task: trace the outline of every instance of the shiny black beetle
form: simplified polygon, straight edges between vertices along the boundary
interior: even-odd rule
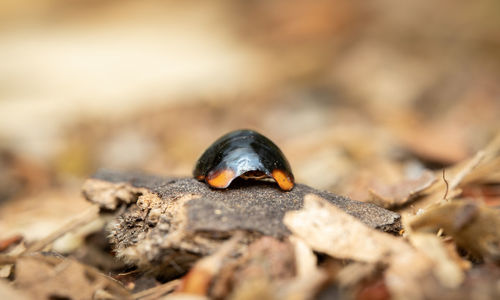
[[[287,191],[292,189],[294,185],[294,178],[289,163],[280,149],[270,140],[264,136],[252,130],[238,130],[229,133],[221,137],[212,144],[202,155],[197,162],[193,174],[196,179],[201,180],[205,180],[210,186],[221,189],[227,188],[234,179],[238,177],[259,179],[264,178],[271,177],[277,182],[281,189]]]

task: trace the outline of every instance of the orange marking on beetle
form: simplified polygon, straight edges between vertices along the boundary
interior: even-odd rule
[[[277,182],[281,189],[287,191],[291,190],[294,186],[294,184],[290,178],[282,171],[278,169],[274,169],[272,173],[272,176],[276,182]]]
[[[224,170],[216,173],[215,176],[207,176],[206,179],[208,184],[213,187],[218,188],[226,188],[234,178],[234,172],[230,169],[226,169]]]

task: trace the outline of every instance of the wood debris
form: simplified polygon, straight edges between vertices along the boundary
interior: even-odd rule
[[[92,268],[81,264],[73,260],[49,256],[34,255],[20,258],[16,260],[15,283],[15,287],[26,292],[32,296],[44,299],[59,298],[86,299],[106,299],[98,296],[106,294],[113,298],[132,299],[128,291],[117,282]]]
[[[497,1],[358,1],[340,0],[214,1],[49,1],[0,1],[0,227],[0,299],[42,300],[111,299],[155,300],[159,299],[272,300],[355,299],[359,300],[500,299],[500,39]],[[225,189],[214,189],[192,177],[196,159],[219,135],[239,129],[255,130],[272,139],[288,158],[297,186],[285,193],[271,179],[238,178]],[[272,173],[278,166],[266,163]]]
[[[413,230],[422,230],[424,229],[436,231],[441,228],[456,241],[457,245],[466,249],[475,257],[489,261],[500,262],[500,213],[497,209],[493,209],[475,202],[461,200],[457,200],[429,210],[423,214],[415,218],[410,225]]]
[[[172,258],[181,267],[196,258],[193,254],[208,255],[219,247],[222,241],[232,235],[234,231],[245,230],[246,244],[263,235],[269,235],[279,238],[288,237],[290,233],[283,223],[282,218],[287,211],[298,209],[302,206],[303,196],[308,193],[314,193],[324,198],[372,227],[396,233],[400,227],[398,215],[371,204],[357,202],[299,184],[290,192],[282,192],[271,183],[265,182],[236,182],[230,190],[220,191],[211,189],[205,184],[190,178],[173,179],[134,174],[107,171],[103,170],[85,183],[84,193],[89,200],[108,210],[111,202],[118,209],[118,203],[128,204],[130,196],[125,195],[123,200],[114,190],[128,190],[135,195],[136,202],[120,213],[108,226],[111,234],[110,238],[118,257],[142,266],[164,262],[171,265]],[[184,251],[189,251],[190,255],[177,255]],[[100,197],[100,193],[113,196]],[[102,189],[106,184],[111,190]]]

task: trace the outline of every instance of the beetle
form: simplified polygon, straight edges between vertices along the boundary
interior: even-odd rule
[[[219,138],[210,146],[205,151],[198,160],[194,169],[193,174],[197,180],[204,181],[213,188],[222,189],[227,188],[235,178],[240,177],[246,179],[250,178],[254,179],[273,178],[282,190],[287,191],[291,190],[294,186],[294,177],[291,170],[290,165],[283,153],[272,141],[258,132],[251,130],[237,130],[228,133]]]

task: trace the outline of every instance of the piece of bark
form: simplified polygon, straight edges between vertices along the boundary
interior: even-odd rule
[[[297,184],[292,191],[286,192],[281,191],[274,182],[236,180],[227,190],[214,190],[203,183],[191,178],[167,178],[141,174],[101,170],[84,184],[83,193],[89,201],[96,203],[106,211],[115,211],[117,216],[108,227],[110,231],[110,240],[118,256],[138,265],[148,265],[168,261],[182,266],[178,252],[205,255],[212,253],[222,242],[236,231],[244,231],[246,235],[241,244],[247,244],[256,238],[265,235],[281,238],[289,236],[290,232],[283,223],[283,217],[287,211],[302,209],[304,195],[312,193],[321,197],[360,220],[368,226],[390,232],[398,232],[401,227],[399,215],[374,205],[355,201],[323,191],[319,191],[305,185]]]

